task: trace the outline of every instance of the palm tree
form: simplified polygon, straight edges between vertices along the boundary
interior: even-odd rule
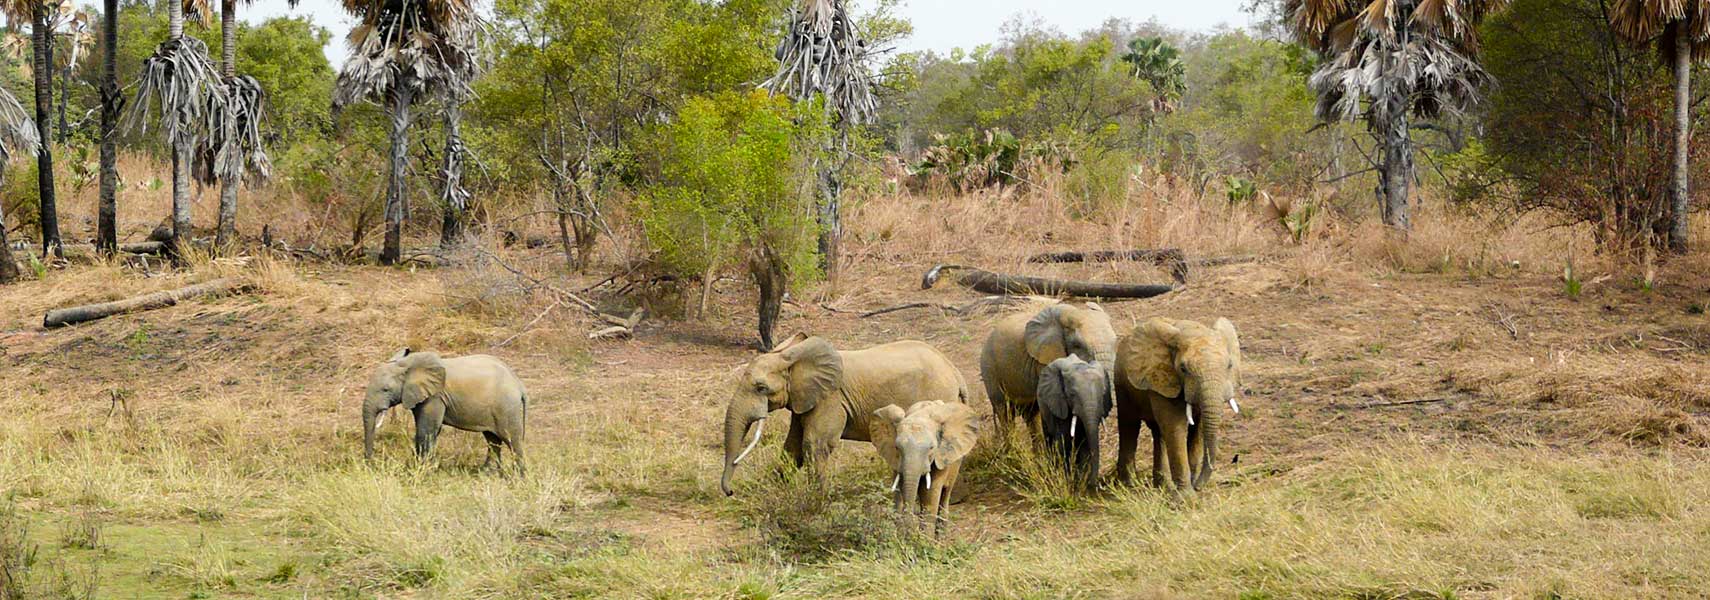
[[[116,197],[118,178],[116,164],[117,138],[116,132],[122,98],[117,81],[117,56],[118,0],[104,0],[101,29],[103,54],[101,89],[101,111],[99,167],[100,171],[98,220],[96,245],[101,252],[112,255],[117,253]]]
[[[246,174],[253,180],[264,180],[270,176],[270,162],[261,143],[259,123],[266,99],[258,81],[251,77],[236,76],[235,63],[237,22],[236,13],[237,0],[221,0],[222,38],[220,74],[228,100],[215,129],[216,135],[207,138],[196,158],[202,163],[197,170],[203,181],[211,186],[217,180],[221,187],[215,245],[220,250],[236,242],[235,223],[239,188]]]
[[[205,44],[199,39],[184,35],[185,3],[168,1],[169,36],[144,63],[143,72],[138,81],[137,100],[127,118],[132,127],[140,126],[146,131],[151,109],[158,107],[157,119],[171,149],[172,161],[173,231],[169,250],[180,259],[190,240],[191,230],[189,186],[193,147],[218,129],[218,119],[225,112],[226,94]]]
[[[0,180],[3,180],[4,170],[14,152],[36,152],[40,133],[18,100],[8,92],[0,88]],[[13,259],[6,237],[5,217],[0,209],[0,284],[9,283],[16,280],[19,275],[16,263]]]
[[[1476,102],[1488,76],[1477,63],[1477,26],[1488,13],[1503,6],[1506,0],[1284,0],[1284,19],[1298,41],[1327,58],[1310,77],[1309,84],[1318,98],[1317,109],[1320,120],[1365,120],[1369,132],[1379,140],[1382,150],[1374,165],[1382,180],[1377,192],[1384,224],[1404,233],[1409,227],[1409,193],[1414,174],[1409,117],[1432,118],[1446,111],[1459,111]]]
[[[820,267],[835,286],[838,263],[838,243],[841,235],[839,198],[842,186],[838,173],[848,159],[848,133],[852,127],[871,122],[878,107],[868,64],[874,52],[850,14],[845,0],[802,0],[792,9],[789,28],[774,54],[780,65],[774,75],[760,86],[774,93],[783,93],[800,102],[822,95],[836,131],[836,139],[827,142],[827,156],[816,161],[820,187],[818,212]]]
[[[1675,113],[1674,150],[1670,191],[1670,220],[1667,241],[1670,250],[1682,254],[1688,249],[1688,222],[1690,183],[1689,164],[1691,89],[1691,65],[1710,56],[1710,2],[1681,0],[1618,0],[1614,12],[1609,15],[1611,25],[1619,35],[1634,44],[1648,45],[1655,41],[1660,60],[1673,70],[1675,82]]]
[[[475,39],[476,15],[469,0],[344,0],[345,9],[360,20],[347,39],[352,50],[335,84],[333,102],[335,109],[363,100],[384,102],[389,115],[391,151],[385,217],[387,226],[380,264],[396,264],[401,253],[401,227],[408,210],[407,166],[408,134],[413,106],[422,97],[437,96],[451,98],[466,97],[477,70],[470,40]]]
[[[57,11],[60,3],[43,0],[4,0],[0,5],[0,10],[12,21],[30,20],[32,24],[31,45],[34,87],[36,139],[40,142],[34,145],[37,157],[39,204],[39,216],[43,257],[54,256],[62,257],[61,239],[58,227],[52,164],[51,145],[47,141],[52,139],[51,122],[53,73],[52,69],[51,14]]]
[[[1158,37],[1136,37],[1128,43],[1128,50],[1120,59],[1129,65],[1133,76],[1147,82],[1155,95],[1152,106],[1154,113],[1170,113],[1175,109],[1175,103],[1185,91],[1185,67],[1178,49]]]

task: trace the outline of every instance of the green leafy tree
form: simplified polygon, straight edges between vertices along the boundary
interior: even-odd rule
[[[1168,113],[1174,110],[1175,104],[1186,90],[1186,68],[1179,50],[1159,37],[1136,37],[1128,42],[1129,51],[1122,55],[1121,60],[1130,66],[1132,75],[1147,82],[1155,94],[1152,107],[1155,113]]]
[[[770,58],[759,42],[769,25],[765,3],[752,0],[706,3],[689,0],[503,0],[496,6],[498,41],[496,65],[483,79],[471,110],[473,127],[495,178],[508,185],[548,190],[554,200],[566,262],[573,271],[587,269],[602,228],[607,199],[634,180],[637,153],[634,146],[644,125],[666,120],[691,95],[749,87],[768,72]]]
[[[813,216],[813,160],[819,138],[827,128],[817,109],[794,108],[785,100],[757,91],[745,93],[728,92],[690,99],[660,134],[657,144],[659,185],[644,192],[644,229],[666,266],[684,276],[703,275],[707,287],[721,268],[744,266],[758,288],[759,343],[762,348],[771,349],[784,293],[791,282],[799,283],[816,277],[815,249],[817,230]]]

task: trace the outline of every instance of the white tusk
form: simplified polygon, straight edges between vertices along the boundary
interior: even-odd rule
[[[1238,404],[1235,398],[1231,397],[1229,400],[1229,403],[1232,409],[1236,414],[1240,414],[1240,409]]]
[[[896,476],[891,487],[890,491],[894,492],[899,491],[900,487],[901,474],[899,472]]]
[[[739,464],[760,441],[764,426],[765,421],[763,417],[756,427],[753,439],[748,445],[737,457],[732,464],[735,465]]]
[[[389,408],[388,410],[382,411],[376,422],[375,429],[377,430],[382,429],[386,419],[390,412]]]
[[[929,471],[925,475],[926,486],[929,491],[932,487],[932,477]]]
[[[1195,422],[1192,413],[1192,406],[1188,405],[1186,408],[1186,413],[1187,423],[1191,426],[1195,424]]]
[[[1071,428],[1069,437],[1072,439],[1076,437],[1076,428],[1078,421],[1078,415],[1071,418],[1070,428]]]

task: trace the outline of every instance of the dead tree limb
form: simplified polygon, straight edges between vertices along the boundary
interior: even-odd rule
[[[1000,295],[1021,295],[1066,296],[1090,298],[1147,298],[1164,294],[1176,290],[1175,286],[1154,284],[1121,284],[1066,280],[1027,276],[999,274],[972,267],[957,265],[941,264],[933,267],[923,276],[922,289],[929,289],[935,284],[942,272],[952,269],[966,271],[956,279],[959,284],[984,293]]]
[[[1182,250],[1172,248],[1158,249],[1111,250],[1089,251],[1070,251],[1035,254],[1027,258],[1027,263],[1063,263],[1131,261],[1148,262],[1169,267],[1173,279],[1179,284],[1185,284],[1188,273],[1188,263]]]
[[[234,278],[225,278],[177,289],[157,292],[122,300],[53,310],[44,315],[44,328],[53,328],[100,319],[111,316],[172,306],[184,300],[204,296],[246,293],[254,289],[253,285]]]
[[[980,298],[960,306],[945,303],[923,302],[910,303],[869,311],[861,314],[860,318],[869,318],[890,313],[920,308],[936,308],[948,314],[959,316],[966,316],[984,307],[993,306],[1000,306],[1028,301],[1024,296],[995,295]]]

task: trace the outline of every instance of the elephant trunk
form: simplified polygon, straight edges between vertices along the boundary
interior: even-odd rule
[[[374,440],[376,433],[376,423],[377,417],[380,411],[368,406],[364,406],[363,413],[364,436],[363,440],[364,454],[365,461],[372,461],[374,450]]]
[[[896,511],[911,514],[915,513],[919,506],[920,490],[923,478],[927,476],[930,463],[924,456],[905,456],[901,468],[901,488],[897,491],[896,502]]]
[[[1201,430],[1203,453],[1202,457],[1191,457],[1190,460],[1199,460],[1201,463],[1193,482],[1194,488],[1198,489],[1210,480],[1217,461],[1217,441],[1221,420],[1222,406],[1217,405],[1221,395],[1202,393],[1194,409],[1199,420],[1198,426]]]
[[[1101,452],[1099,431],[1096,426],[1097,421],[1088,419],[1082,421],[1082,427],[1087,428],[1082,433],[1083,439],[1082,454],[1079,461],[1083,473],[1085,489],[1090,490],[1096,489],[1101,466],[1100,461]]]
[[[755,411],[744,409],[733,402],[727,410],[724,425],[724,458],[720,489],[725,496],[733,496],[734,492],[731,483],[737,463],[744,453],[742,442],[751,424],[764,418],[764,413],[755,416]],[[759,441],[759,432],[755,432],[755,443]]]

